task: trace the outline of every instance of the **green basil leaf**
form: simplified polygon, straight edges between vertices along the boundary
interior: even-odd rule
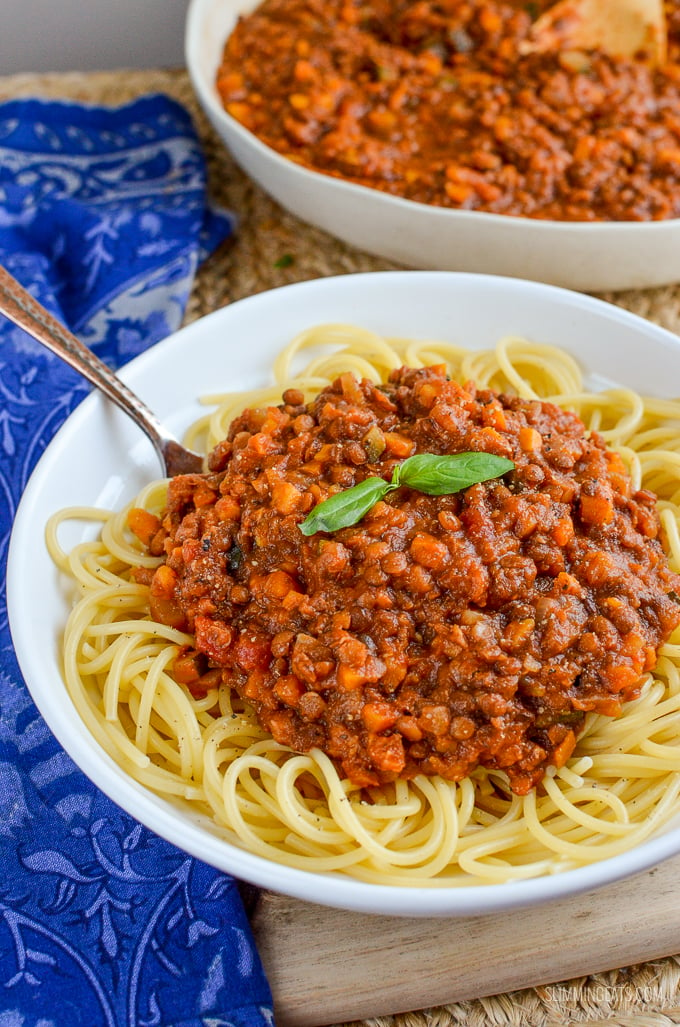
[[[406,459],[400,466],[399,483],[430,495],[442,495],[455,493],[474,484],[496,478],[513,469],[515,465],[511,460],[484,452],[466,452],[450,455],[440,455],[425,453],[417,454]]]
[[[355,486],[334,494],[316,506],[299,526],[303,534],[308,536],[320,531],[332,532],[357,523],[383,496],[395,486],[379,477],[369,477]]]
[[[403,485],[430,495],[442,495],[455,493],[474,484],[496,478],[515,467],[512,460],[482,452],[466,452],[452,455],[416,454],[395,467],[390,482],[378,477],[371,477],[346,490],[336,493],[316,506],[299,526],[304,535],[309,536],[319,531],[331,532],[355,524],[387,493]]]

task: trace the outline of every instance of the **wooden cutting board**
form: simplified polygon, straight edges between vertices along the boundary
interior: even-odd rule
[[[273,993],[277,1027],[311,1027],[404,1012],[547,984],[680,953],[680,858],[675,857],[652,870],[598,890],[542,906],[471,918],[411,919],[359,914],[309,904],[270,892],[258,892],[251,906],[251,924]]]

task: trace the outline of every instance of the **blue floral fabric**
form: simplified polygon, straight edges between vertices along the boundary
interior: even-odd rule
[[[0,1027],[258,1027],[272,1024],[271,995],[249,928],[236,881],[169,845],[116,807],[86,779],[54,739],[31,700],[15,659],[7,618],[5,570],[11,523],[28,476],[58,427],[90,389],[76,373],[0,315],[0,819]],[[116,367],[179,327],[197,264],[233,230],[231,215],[208,209],[204,158],[187,111],[160,94],[114,110],[30,99],[0,103],[0,262],[106,361]]]

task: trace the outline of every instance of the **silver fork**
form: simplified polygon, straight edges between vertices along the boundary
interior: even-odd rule
[[[146,404],[127,387],[117,375],[31,295],[4,267],[0,266],[0,312],[63,360],[99,389],[133,420],[146,433],[157,453],[167,477],[185,473],[199,472],[203,470],[203,457],[183,446],[162,424]]]

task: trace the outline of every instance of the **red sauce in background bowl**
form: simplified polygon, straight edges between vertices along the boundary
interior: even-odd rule
[[[257,10],[240,18],[225,47],[216,83],[225,110],[274,150],[308,168],[418,202],[450,208],[565,221],[651,221],[680,218],[680,11],[668,3],[669,64],[655,71],[641,61],[616,60],[599,53],[570,52],[521,56],[520,50],[534,18],[551,4],[493,0],[418,0],[412,3],[386,0],[266,0]]]

